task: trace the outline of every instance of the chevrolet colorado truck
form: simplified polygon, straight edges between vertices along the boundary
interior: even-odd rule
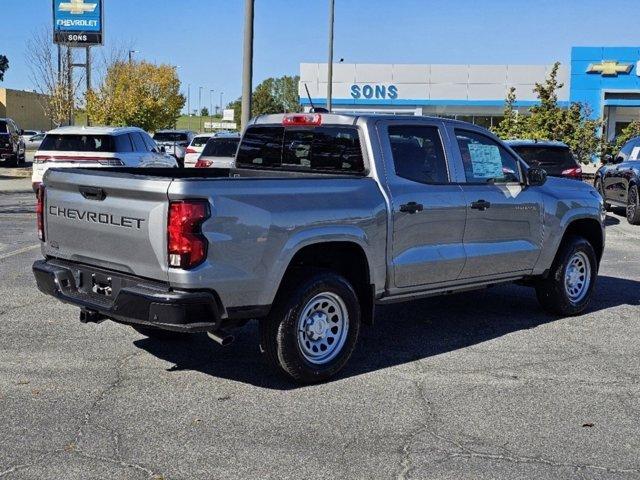
[[[543,169],[528,166],[508,147],[485,129],[466,123],[439,118],[315,113],[260,116],[250,122],[241,139],[234,169],[49,169],[38,193],[37,226],[44,258],[32,265],[38,287],[43,292],[81,308],[80,320],[95,322],[109,319],[130,325],[147,335],[169,339],[187,332],[206,332],[222,345],[232,340],[228,329],[259,319],[261,352],[276,369],[301,382],[320,382],[337,373],[347,362],[356,345],[361,325],[373,323],[375,305],[482,288],[506,282],[518,282],[534,287],[542,307],[556,315],[575,315],[585,310],[592,296],[605,241],[602,198],[594,188],[582,182],[547,177]]]

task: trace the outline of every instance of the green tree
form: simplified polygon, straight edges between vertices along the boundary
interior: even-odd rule
[[[640,136],[640,119],[636,119],[626,126],[616,138],[611,147],[611,153],[617,153],[628,140],[635,137]]]
[[[210,115],[209,111],[207,107],[203,107],[200,112],[200,116],[205,117],[209,116]]]
[[[505,118],[493,131],[503,139],[519,138],[537,140],[550,140],[561,141],[567,144],[582,163],[588,163],[597,155],[601,153],[603,148],[603,143],[599,135],[603,122],[591,118],[591,113],[584,104],[573,103],[567,108],[559,108],[557,91],[564,86],[557,78],[560,65],[557,61],[553,66],[548,76],[543,83],[536,83],[534,90],[537,96],[539,103],[529,109],[528,115],[515,116],[513,106],[516,100],[514,88],[510,90],[505,103]]]
[[[5,72],[8,70],[9,66],[9,62],[8,58],[4,55],[0,55],[0,81],[3,81]]]
[[[146,62],[115,61],[107,70],[106,76],[99,88],[86,94],[86,104],[87,112],[93,122],[97,124],[120,126],[129,125],[152,131],[173,126],[176,122],[185,103],[185,98],[180,92],[180,83],[175,67],[167,65],[156,65]]]
[[[299,76],[285,76],[277,78],[269,78],[260,83],[254,90],[252,96],[252,100],[251,117],[265,114],[293,112],[300,112],[300,105],[298,93]],[[239,124],[241,116],[241,97],[235,101],[230,103],[227,107],[234,109],[234,121]]]
[[[503,120],[496,126],[492,129],[495,134],[504,139],[512,139],[520,137],[522,128],[518,112],[515,108],[516,96],[516,91],[515,87],[511,87],[507,93],[503,115]]]

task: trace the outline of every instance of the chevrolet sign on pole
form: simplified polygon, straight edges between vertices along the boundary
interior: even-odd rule
[[[101,45],[103,42],[103,0],[53,0],[54,43],[62,44],[81,47],[96,45]]]

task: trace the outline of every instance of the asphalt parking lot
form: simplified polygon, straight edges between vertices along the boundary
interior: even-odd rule
[[[378,308],[375,327],[365,327],[358,349],[347,368],[336,380],[319,386],[297,387],[269,371],[259,355],[255,324],[242,328],[234,345],[224,348],[201,336],[169,344],[145,338],[130,328],[110,322],[80,325],[77,309],[52,300],[36,291],[29,267],[40,255],[34,228],[33,193],[19,193],[0,190],[0,479],[23,479],[404,478],[443,479],[544,478],[625,479],[640,478],[640,228],[630,226],[620,214],[609,214],[607,245],[594,302],[586,314],[573,318],[551,318],[541,311],[531,289],[511,286]]]

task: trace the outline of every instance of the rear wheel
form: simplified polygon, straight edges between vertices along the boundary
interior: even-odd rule
[[[329,271],[315,271],[306,275],[297,274],[291,277],[279,295],[270,314],[261,324],[261,348],[270,364],[283,373],[300,382],[309,383],[321,382],[331,377],[344,367],[353,352],[358,338],[360,325],[360,308],[356,294],[350,283],[341,276]]]
[[[640,225],[640,213],[639,196],[638,185],[633,185],[629,188],[628,197],[626,211],[626,217],[629,223],[633,225]]]
[[[586,309],[590,302],[597,275],[597,259],[592,245],[582,237],[572,236],[563,241],[548,277],[540,281],[536,286],[537,298],[544,309],[551,313],[566,316],[577,315]]]
[[[604,191],[604,187],[601,179],[597,179],[595,183],[595,187],[602,197],[604,202],[604,207],[607,212],[610,212],[612,208],[610,204],[606,202],[605,192]]]

